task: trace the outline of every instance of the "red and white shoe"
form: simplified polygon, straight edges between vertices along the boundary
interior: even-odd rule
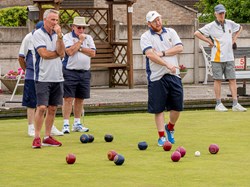
[[[63,144],[52,137],[50,135],[48,138],[44,139],[43,140],[42,145],[45,146],[53,146],[58,147],[62,145]]]
[[[32,148],[35,148],[33,149],[37,148],[41,148],[41,140],[39,136],[38,138],[34,138],[32,145]]]

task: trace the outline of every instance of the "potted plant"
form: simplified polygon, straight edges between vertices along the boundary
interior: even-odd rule
[[[21,76],[21,78],[19,84],[24,84],[24,79],[25,75],[23,74],[25,74],[22,70],[22,68],[18,68],[18,70],[17,71],[11,70],[9,72],[2,76],[0,78],[1,81],[10,92],[13,92],[17,83],[18,78]],[[17,94],[21,94],[23,91],[23,87],[18,87],[16,91]]]
[[[185,67],[182,63],[182,65],[179,65],[180,70],[179,68],[180,72],[180,77],[183,78],[185,78],[183,77],[187,74],[187,70],[186,65]]]

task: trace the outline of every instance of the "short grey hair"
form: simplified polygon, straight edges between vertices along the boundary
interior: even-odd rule
[[[45,10],[45,11],[43,15],[44,20],[46,17],[47,19],[47,17],[50,13],[54,13],[59,15],[59,11],[58,11],[54,9],[49,9]]]

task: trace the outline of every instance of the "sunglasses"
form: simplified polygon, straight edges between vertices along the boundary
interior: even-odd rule
[[[85,27],[80,26],[76,26],[76,27],[78,30],[83,29],[85,29]]]

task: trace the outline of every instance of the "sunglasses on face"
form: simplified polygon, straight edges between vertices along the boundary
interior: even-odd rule
[[[83,29],[84,31],[85,27],[80,26],[76,26],[76,27],[78,30]]]

